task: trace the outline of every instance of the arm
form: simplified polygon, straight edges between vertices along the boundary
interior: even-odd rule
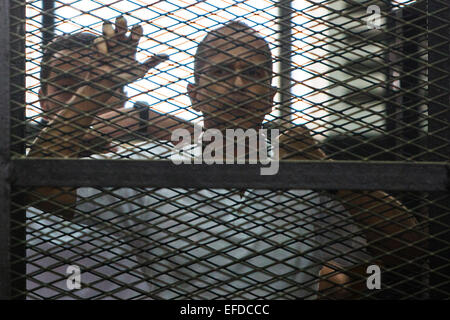
[[[141,119],[140,115],[140,111],[132,108],[124,108],[117,110],[110,111],[99,114],[92,122],[91,127],[81,141],[85,150],[81,154],[84,156],[108,152],[115,152],[117,148],[112,146],[112,139],[119,138],[128,135],[135,135],[139,138],[149,138],[155,140],[161,140],[170,141],[175,144],[177,142],[171,141],[171,137],[173,130],[180,129],[186,129],[193,134],[194,128],[198,125],[189,121],[167,114],[157,112],[148,108],[148,120]],[[145,132],[142,131],[144,127]]]
[[[395,198],[382,191],[361,191],[339,190],[336,195],[337,199],[341,201],[344,207],[352,216],[356,223],[364,228],[364,234],[368,244],[370,252],[385,264],[390,265],[398,265],[411,258],[420,257],[423,253],[418,244],[424,240],[423,234],[416,230],[417,222],[414,216]],[[280,157],[285,159],[304,160],[322,160],[327,157],[319,148],[307,129],[303,127],[297,127],[286,131],[280,138]],[[407,244],[414,244],[408,248]],[[394,253],[388,254],[394,249]]]
[[[41,132],[34,142],[28,155],[30,157],[43,157],[56,156],[65,158],[71,156],[77,156],[81,150],[81,139],[86,132],[82,129],[89,127],[92,121],[92,117],[87,114],[97,109],[101,102],[106,100],[105,95],[99,95],[96,100],[91,98],[101,93],[100,91],[90,86],[82,86],[76,93],[67,104],[72,108],[65,108],[60,110],[55,118]],[[37,202],[36,207],[47,212],[52,212],[65,218],[73,218],[73,212],[69,209],[75,204],[76,198],[76,192],[70,188],[39,187],[34,189],[33,194],[29,197],[28,202]],[[50,200],[43,201],[39,201],[41,198]]]
[[[364,227],[371,227],[365,229],[364,233],[369,246],[368,248],[371,254],[381,260],[383,264],[394,266],[401,264],[408,260],[422,256],[425,252],[418,247],[424,243],[425,237],[417,228],[417,222],[415,218],[406,207],[401,204],[398,200],[382,191],[361,191],[339,190],[336,196],[358,224]]]
[[[94,120],[93,127],[94,132],[97,132],[112,138],[117,138],[127,134],[133,133],[141,130],[143,124],[145,124],[147,136],[153,139],[165,140],[170,141],[172,131],[176,129],[183,128],[189,130],[192,134],[195,126],[193,123],[174,116],[157,112],[148,107],[148,122],[146,123],[140,117],[140,110],[125,108],[100,114],[99,117],[107,121]],[[92,135],[93,139],[96,136]]]
[[[99,113],[111,97],[111,94],[118,83],[122,85],[132,82],[146,74],[148,70],[166,59],[166,56],[154,56],[141,65],[135,59],[136,46],[142,33],[142,27],[133,28],[129,37],[125,37],[122,32],[114,31],[108,23],[109,28],[105,28],[105,23],[104,28],[105,38],[100,38],[93,44],[92,55],[95,59],[90,64],[86,64],[87,69],[81,76],[86,84],[77,89],[76,93],[66,102],[67,107],[61,109],[44,130],[42,130],[31,147],[28,157],[79,157],[82,149],[83,139],[87,130],[92,124],[94,115]],[[40,187],[35,189],[33,194],[29,197],[28,201],[38,208],[48,212],[53,212],[65,218],[73,218],[72,208],[76,201],[76,191],[71,188]],[[121,29],[126,31],[126,21],[124,27],[122,22]],[[110,39],[115,40],[114,45],[110,45]],[[116,22],[116,26],[121,24]]]

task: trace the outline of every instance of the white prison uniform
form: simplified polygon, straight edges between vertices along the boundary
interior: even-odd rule
[[[146,278],[147,289],[154,298],[168,299],[174,298],[211,299],[217,298],[236,299],[273,299],[314,298],[317,287],[317,277],[323,262],[332,260],[343,266],[365,261],[369,258],[361,249],[365,244],[349,215],[340,204],[307,190],[278,191],[247,189],[242,198],[241,193],[223,189],[108,188],[106,193],[94,188],[79,188],[77,209],[85,214],[77,217],[79,223],[84,223],[105,233],[109,230],[122,242],[134,248],[138,262]],[[140,153],[129,151],[129,159],[157,158],[158,153],[167,155],[167,147],[149,143],[139,146]],[[151,148],[151,152],[141,151]]]
[[[141,275],[134,255],[131,247],[110,235],[86,226],[62,219],[34,208],[28,208],[27,213],[27,247],[26,254],[27,258],[26,271],[27,275],[26,286],[28,292],[27,299],[57,299],[61,300],[74,299],[131,299],[144,296],[148,289]],[[81,274],[81,289],[69,290],[67,282],[73,273],[68,273],[68,266],[76,266],[80,268]],[[125,289],[124,283],[130,287]]]
[[[132,247],[112,235],[95,228],[60,218],[51,213],[45,213],[31,206],[26,213],[27,218],[26,281],[27,299],[57,299],[61,300],[72,299],[140,299],[148,294],[148,286],[144,280]],[[81,273],[81,289],[69,290],[67,282],[72,274],[67,272],[69,266],[79,266]],[[111,153],[105,157],[112,157]],[[100,154],[93,157],[100,158]],[[123,153],[125,149],[118,151]]]

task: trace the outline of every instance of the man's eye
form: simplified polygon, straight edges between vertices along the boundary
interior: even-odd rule
[[[59,84],[59,87],[63,89],[69,90],[73,89],[73,84]]]
[[[217,68],[213,70],[212,73],[215,76],[225,76],[227,73],[227,71],[223,69],[219,68]]]
[[[243,73],[247,76],[254,78],[262,78],[264,75],[265,74],[264,70],[263,70],[259,68],[252,68],[247,70]]]

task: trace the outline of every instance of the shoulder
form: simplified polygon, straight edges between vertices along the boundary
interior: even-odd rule
[[[280,129],[280,133],[278,140],[280,151],[280,159],[299,160],[322,160],[326,158],[325,154],[318,146],[317,142],[314,138],[313,132],[305,126],[301,125],[296,126],[285,126]]]

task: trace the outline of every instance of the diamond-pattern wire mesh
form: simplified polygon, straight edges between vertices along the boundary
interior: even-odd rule
[[[26,24],[27,128],[25,138],[13,136],[13,147],[23,143],[39,157],[78,157],[126,159],[169,159],[174,149],[168,141],[174,129],[201,127],[208,116],[231,127],[258,120],[261,112],[247,107],[269,97],[271,84],[279,88],[271,113],[265,116],[263,127],[281,129],[280,149],[282,158],[297,160],[425,160],[431,155],[449,157],[437,149],[429,148],[426,141],[429,120],[426,105],[428,47],[426,41],[425,7],[421,2],[404,5],[377,1],[293,1],[291,14],[292,50],[289,60],[280,49],[280,8],[289,2],[261,1],[175,1],[163,1],[150,5],[135,1],[55,1],[55,10],[43,12],[41,1],[28,3]],[[16,191],[15,197],[27,199],[27,255],[26,296],[30,299],[97,298],[101,299],[194,298],[198,299],[269,298],[420,298],[428,293],[427,242],[429,221],[428,208],[440,201],[425,194],[400,192],[393,195],[408,209],[391,214],[391,207],[403,208],[384,192],[355,192],[348,196],[331,195],[320,191],[135,188],[105,188],[53,189],[49,193],[30,188]],[[100,36],[103,20],[112,21],[122,13],[131,25],[143,24],[144,31],[139,43],[137,59],[142,62],[157,53],[169,54],[169,60],[162,62],[139,80],[131,81],[123,92],[120,85],[107,87],[99,77],[90,83],[114,97],[115,101],[101,101],[99,110],[80,113],[75,106],[61,103],[61,90],[69,97],[74,95],[86,79],[83,68],[92,67],[102,59],[88,51],[89,62],[85,64],[86,43],[47,63],[60,66],[67,57],[65,70],[72,79],[60,81],[53,73],[44,81],[41,77],[43,32],[55,27],[56,34],[84,32]],[[248,64],[241,69],[244,94],[230,83],[236,79],[236,71],[225,65],[204,70],[209,82],[198,85],[211,109],[193,107],[186,93],[187,83],[194,83],[194,54],[204,35],[231,20],[242,21],[259,32],[268,43],[272,54],[274,75],[271,82],[270,67],[256,68],[253,64],[258,51],[238,61]],[[383,291],[366,289],[366,265],[383,265]],[[82,272],[82,290],[67,290],[68,265],[79,265]],[[377,5],[381,10],[381,29],[369,28],[369,5]],[[132,45],[117,37],[107,44],[117,52],[113,65]],[[234,30],[231,34],[240,35],[227,47],[217,49],[223,57],[243,46],[243,35]],[[45,95],[52,108],[45,108],[38,93],[44,83],[55,87]],[[43,28],[40,19],[44,13],[55,16],[54,24]],[[78,121],[89,113],[95,119],[87,130]],[[74,193],[78,195],[76,209],[62,200]],[[65,221],[56,215],[75,211],[75,220]],[[65,110],[74,110],[76,120],[64,122]],[[24,211],[24,203],[16,203],[11,216]],[[250,93],[255,85],[262,89],[258,98]],[[291,79],[283,64],[290,62]],[[206,55],[197,59],[207,61],[216,57]],[[63,135],[74,133],[69,143]],[[13,119],[13,128],[24,123]],[[42,134],[50,127],[55,129],[49,135]],[[37,208],[52,209],[45,214]],[[14,153],[15,158],[24,157],[22,153]],[[121,66],[115,72],[125,72]]]
[[[298,297],[298,280],[304,286],[302,297],[312,297],[316,292],[309,287],[317,278],[317,269],[320,264],[319,251],[344,265],[348,261],[364,262],[356,252],[366,247],[365,241],[352,229],[353,223],[349,217],[335,217],[343,213],[336,203],[330,204],[325,201],[321,204],[335,214],[327,217],[311,215],[319,200],[315,191],[293,191],[282,193],[283,201],[279,201],[280,193],[267,190],[249,191],[243,202],[239,191],[217,190],[170,190],[156,189],[144,190],[140,189],[126,190],[118,188],[110,190],[90,190],[96,194],[82,201],[80,215],[91,220],[88,224],[65,223],[53,216],[29,213],[33,238],[29,256],[30,267],[33,271],[29,280],[33,296],[49,298],[58,295],[55,287],[63,290],[65,283],[64,271],[59,271],[59,285],[48,286],[49,272],[57,272],[54,268],[67,260],[83,265],[84,272],[100,273],[97,277],[86,275],[93,283],[93,293],[108,295],[114,292],[104,291],[112,287],[111,281],[98,279],[114,275],[115,282],[119,280],[116,275],[128,267],[137,280],[130,282],[128,273],[116,297],[126,294],[128,286],[136,290],[135,286],[147,280],[154,286],[150,293],[163,298],[293,298]],[[421,256],[408,260],[408,266],[421,266]],[[294,267],[297,259],[304,260],[305,267],[301,271]],[[155,205],[141,204],[144,198],[151,197]],[[246,250],[252,250],[246,260],[238,259]],[[351,230],[354,243],[352,248],[346,238]],[[44,288],[35,287],[41,277],[45,279]],[[406,264],[402,263],[392,269],[394,273]],[[303,206],[303,213],[292,214]],[[139,296],[138,291],[127,297]],[[275,277],[270,281],[263,281],[270,276]],[[303,279],[305,272],[311,279]],[[137,266],[143,267],[144,272],[138,270]],[[145,286],[139,288],[148,293]],[[119,214],[126,209],[127,215]],[[303,253],[299,257],[299,247]],[[229,224],[233,227],[224,229]]]
[[[406,42],[402,36],[396,37],[405,24],[400,22],[391,29],[369,29],[366,24],[367,8],[371,2],[351,7],[345,2],[320,3],[315,5],[305,2],[303,11],[293,13],[293,75],[292,94],[282,103],[289,103],[296,112],[290,115],[295,123],[305,123],[320,142],[326,137],[339,139],[352,134],[350,143],[370,149],[379,147],[380,143],[387,144],[384,153],[403,159],[419,160],[422,155],[431,151],[422,144],[425,134],[426,112],[422,112],[425,97],[421,94],[413,92],[415,88],[423,88],[423,78],[418,72],[424,73],[426,52],[418,40],[425,32],[425,26],[416,26],[413,37],[407,42],[419,42],[417,52],[402,52]],[[144,35],[144,44],[152,42],[141,56],[148,56],[155,51],[164,53],[171,50],[184,58],[181,63],[173,60],[160,67],[165,69],[140,82],[128,97],[133,101],[138,100],[137,96],[148,93],[144,101],[152,103],[152,110],[177,115],[183,114],[182,119],[199,120],[200,115],[190,108],[185,94],[186,78],[192,75],[192,54],[204,34],[204,30],[181,35],[167,28]],[[142,140],[144,130],[135,131],[141,121],[137,112],[133,114],[117,108],[129,98],[118,98],[117,102],[104,107],[104,117],[95,119],[99,123],[92,133],[105,134],[110,138],[126,134]],[[28,35],[37,43],[29,47],[30,56],[37,56],[29,62],[32,72],[28,80],[36,84],[29,91],[30,113],[35,110],[30,123],[37,124],[41,115],[36,92],[39,87],[39,56],[43,52],[39,49],[40,33],[36,30]],[[274,3],[268,2],[258,9],[249,9],[247,3],[241,4],[247,10],[243,17],[253,24],[252,16],[260,17],[264,13],[274,11],[263,22],[265,34],[272,40],[275,60],[277,56],[276,8]],[[170,135],[170,129],[175,127],[179,118],[175,118],[173,123],[162,122],[167,118],[151,113],[151,124],[147,131],[150,136],[167,139]],[[69,28],[71,20],[57,15],[55,20],[60,21],[61,29],[99,31],[101,20],[95,23]],[[223,12],[222,21],[211,23],[210,30],[234,16],[227,17],[236,5],[230,4],[222,9],[217,8],[211,13]],[[418,65],[410,74],[398,72],[404,60],[415,61]],[[190,27],[199,17],[195,15],[192,20],[172,22],[175,31]],[[414,103],[405,110],[395,101],[406,98],[414,98]],[[406,116],[414,111],[417,124],[411,123],[416,131],[411,133]],[[403,156],[401,148],[406,145],[415,147],[416,153]],[[83,14],[79,13],[71,19],[96,17],[96,11]],[[376,159],[379,154],[375,152],[361,159]],[[391,124],[396,127],[387,136],[385,128]],[[184,14],[185,9],[181,7],[170,15]],[[132,12],[128,13],[139,22],[149,25],[148,20],[136,19]],[[278,118],[275,110],[270,117],[269,124]],[[100,147],[102,139],[93,139],[92,144]],[[176,41],[181,42],[187,49],[175,47]],[[158,92],[165,95],[154,98],[155,89],[159,87]],[[386,121],[386,109],[394,110]],[[406,139],[402,136],[408,133],[416,136]],[[60,107],[50,111],[49,115],[57,113]],[[127,117],[126,121],[119,122],[119,116]],[[386,65],[389,53],[393,61]],[[337,156],[334,152],[327,155],[331,158]],[[172,42],[166,40],[168,36],[175,38]],[[400,44],[388,46],[394,40]],[[152,28],[159,23],[152,21]],[[420,20],[422,11],[417,10]],[[306,22],[296,24],[297,20]],[[84,138],[93,138],[92,134]],[[166,83],[161,82],[168,77]],[[28,143],[33,140],[29,136]]]

